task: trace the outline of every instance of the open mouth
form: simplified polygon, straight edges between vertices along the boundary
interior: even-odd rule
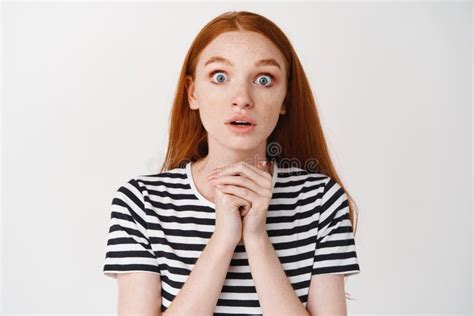
[[[229,123],[229,124],[237,126],[250,126],[255,125],[249,122],[243,121],[233,121]]]
[[[249,122],[245,122],[233,121],[229,123],[227,123],[227,126],[234,132],[240,134],[244,134],[249,133],[255,130],[256,126],[256,124],[253,124]]]

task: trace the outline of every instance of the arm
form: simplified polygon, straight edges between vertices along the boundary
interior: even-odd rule
[[[342,187],[336,182],[329,177],[325,185],[321,201],[320,214],[318,221],[318,229],[316,240],[315,254],[309,291],[308,296],[307,308],[311,315],[325,316],[330,315],[340,316],[347,315],[347,308],[345,298],[345,289],[344,279],[346,276],[353,275],[360,272],[355,246],[353,231],[349,216],[349,207],[347,195]]]
[[[160,271],[157,258],[151,246],[147,226],[144,200],[139,182],[135,179],[131,179],[117,190],[112,201],[110,220],[105,260],[103,268],[104,274],[117,280],[118,297],[117,310],[117,315],[161,315],[161,286]]]
[[[246,240],[245,245],[248,257],[251,273],[254,280],[260,304],[264,315],[309,315],[307,311],[300,300],[297,296],[286,275],[266,231],[264,235]]]
[[[310,283],[310,287],[308,296],[307,309],[311,315],[324,316],[347,316],[347,308],[345,299],[344,276],[343,274],[321,274],[319,275],[313,275]]]
[[[163,315],[213,315],[220,294],[225,280],[226,276],[236,245],[225,241],[224,236],[214,233],[198,259],[193,269],[184,285]]]
[[[161,315],[161,284],[160,275],[158,274],[143,272],[135,272],[129,273],[117,274],[118,290],[118,306],[117,311],[118,315],[142,315],[157,316]]]

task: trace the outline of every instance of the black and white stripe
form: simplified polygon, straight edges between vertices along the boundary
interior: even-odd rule
[[[194,184],[189,163],[184,167],[179,167],[159,174],[141,175],[131,179],[117,190],[112,201],[110,225],[103,271],[105,275],[115,278],[117,273],[139,271],[160,274],[162,285],[162,312],[167,309],[183,285],[212,234],[215,223],[214,205],[199,194]],[[295,167],[281,168],[275,164],[273,178],[273,195],[269,206],[267,218],[267,231],[284,270],[298,297],[306,305],[311,276],[318,274],[338,274],[353,275],[360,272],[352,228],[348,215],[349,210],[347,197],[341,186],[327,175],[309,172]],[[214,314],[262,314],[244,246],[241,242],[236,246],[221,294]]]

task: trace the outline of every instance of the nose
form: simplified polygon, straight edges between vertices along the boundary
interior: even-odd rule
[[[241,84],[236,90],[232,101],[232,105],[241,108],[250,108],[254,106],[253,101],[247,86],[246,84]]]

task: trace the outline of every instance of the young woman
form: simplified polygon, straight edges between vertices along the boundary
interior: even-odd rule
[[[353,228],[355,209],[332,164],[307,78],[297,56],[288,39],[276,25],[261,15],[243,11],[222,14],[208,23],[196,37],[184,61],[172,110],[168,149],[161,173],[135,176],[118,189],[112,202],[111,222],[103,273],[118,280],[118,313],[186,315],[262,314],[275,315],[346,315],[344,278],[360,272],[355,246]]]

